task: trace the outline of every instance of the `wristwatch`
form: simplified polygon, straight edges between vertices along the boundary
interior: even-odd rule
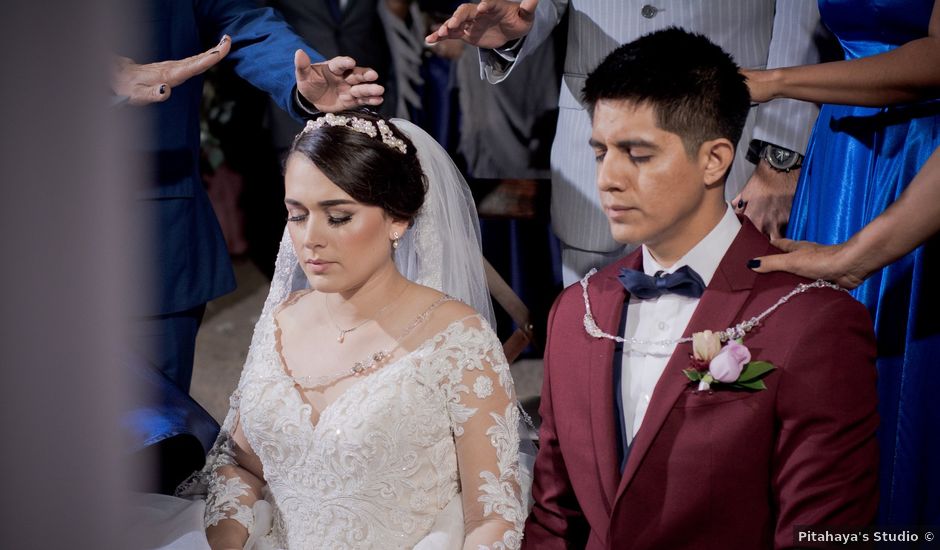
[[[746,159],[756,164],[761,159],[766,160],[769,166],[777,171],[787,173],[794,169],[798,168],[802,165],[803,155],[791,150],[769,143],[759,140],[752,140],[750,144]]]

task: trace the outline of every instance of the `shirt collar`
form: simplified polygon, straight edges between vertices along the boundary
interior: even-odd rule
[[[642,246],[644,272],[648,275],[654,275],[660,271],[671,273],[684,265],[688,265],[701,276],[706,285],[709,284],[721,260],[739,232],[741,224],[729,204],[724,215],[715,227],[701,240],[669,269],[665,269],[656,262],[646,245]]]

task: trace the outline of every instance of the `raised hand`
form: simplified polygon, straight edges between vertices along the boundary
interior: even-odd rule
[[[761,160],[743,189],[730,203],[736,212],[746,215],[755,225],[760,230],[771,238],[781,238],[788,222],[793,199],[799,175],[799,169],[794,169],[789,172],[779,172],[768,166],[765,160]]]
[[[217,46],[203,53],[179,60],[172,60],[140,65],[128,57],[114,56],[111,85],[114,94],[128,97],[128,104],[136,106],[165,101],[170,97],[172,88],[181,84],[190,78],[204,72],[216,64],[229,53],[231,46],[231,39],[226,34]]]
[[[539,0],[524,0],[520,3],[503,0],[483,0],[478,4],[463,4],[458,7],[450,18],[443,23],[439,29],[426,37],[427,43],[432,44],[449,39],[459,39],[469,44],[483,48],[497,48],[512,40],[522,37],[530,31],[534,20],[534,12]]]
[[[373,69],[358,67],[352,58],[343,56],[336,57],[324,62],[312,64],[308,55],[303,50],[296,50],[294,59],[296,80],[299,93],[320,111],[332,112],[364,105],[378,105],[382,103],[384,89],[381,85],[373,83],[379,76]]]

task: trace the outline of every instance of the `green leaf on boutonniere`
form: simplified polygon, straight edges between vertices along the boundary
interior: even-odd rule
[[[763,380],[755,380],[747,382],[736,382],[731,384],[732,386],[755,390],[765,390],[766,386]]]
[[[702,377],[702,373],[696,370],[692,369],[684,369],[683,372],[691,381],[700,381]]]
[[[769,362],[763,361],[752,361],[747,364],[741,373],[736,383],[743,385],[749,382],[756,381],[775,369],[775,366]]]

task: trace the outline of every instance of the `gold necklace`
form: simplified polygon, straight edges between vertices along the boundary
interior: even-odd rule
[[[376,320],[393,304],[400,298],[408,287],[407,282],[403,288],[395,298],[377,311],[370,317],[350,328],[344,329],[338,325],[333,317],[327,298],[327,294],[323,294],[325,304],[329,319],[339,333],[336,341],[341,344],[344,343],[346,334],[354,331],[371,321]]]

